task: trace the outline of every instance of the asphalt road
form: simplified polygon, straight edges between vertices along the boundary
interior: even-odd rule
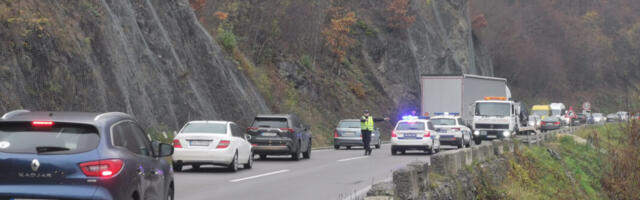
[[[391,156],[390,145],[386,144],[379,149],[374,149],[372,156],[363,156],[363,149],[357,148],[336,150],[332,149],[313,150],[311,159],[305,159],[298,161],[292,161],[287,157],[270,157],[265,160],[256,159],[252,169],[240,170],[235,173],[227,172],[223,169],[212,166],[202,166],[198,171],[186,166],[183,172],[178,172],[174,175],[176,187],[176,199],[180,200],[217,199],[320,199],[350,199],[355,196],[364,194],[373,183],[390,180],[393,170],[404,167],[409,163],[416,160],[429,161],[429,155],[419,151],[411,151],[404,155]],[[450,146],[442,146],[446,149]]]

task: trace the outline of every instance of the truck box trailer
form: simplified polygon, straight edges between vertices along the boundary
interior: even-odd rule
[[[465,122],[470,125],[473,119],[473,106],[475,101],[480,100],[487,96],[501,96],[511,99],[510,91],[504,78],[499,78],[467,74],[449,75],[436,75],[430,74],[421,76],[421,114],[427,116],[446,112],[459,114]]]

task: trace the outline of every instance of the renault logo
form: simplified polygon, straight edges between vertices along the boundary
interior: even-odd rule
[[[37,159],[33,159],[31,165],[32,172],[33,171],[35,172],[39,169],[40,165],[39,161]]]

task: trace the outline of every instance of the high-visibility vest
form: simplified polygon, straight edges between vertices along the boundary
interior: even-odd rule
[[[374,129],[374,122],[372,117],[371,116],[367,117],[364,116],[361,118],[366,120],[365,122],[361,122],[361,128],[362,130],[366,130],[373,131]]]

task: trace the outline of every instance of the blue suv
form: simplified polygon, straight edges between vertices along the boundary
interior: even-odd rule
[[[24,110],[17,110],[5,114],[0,120],[0,199],[11,198],[66,199],[173,199],[174,193],[173,171],[169,160],[164,158],[173,155],[173,146],[157,142],[151,142],[148,136],[132,117],[124,113],[115,112],[105,113],[63,112],[31,112]]]

